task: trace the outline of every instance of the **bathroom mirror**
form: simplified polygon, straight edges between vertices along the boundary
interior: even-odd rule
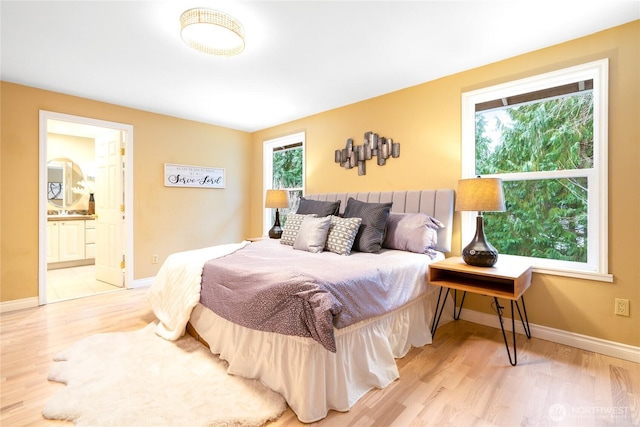
[[[82,198],[82,194],[74,193],[72,189],[79,186],[79,182],[84,179],[83,173],[79,165],[67,158],[57,158],[50,160],[47,164],[47,197],[50,204],[62,209],[68,209],[78,202]]]

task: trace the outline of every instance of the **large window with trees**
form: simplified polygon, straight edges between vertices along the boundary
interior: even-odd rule
[[[607,270],[607,113],[608,62],[603,60],[579,66],[463,94],[463,154],[462,177],[498,177],[502,179],[506,208],[506,212],[488,212],[484,214],[485,233],[502,257],[527,259],[537,271],[602,280],[612,280]],[[474,229],[473,213],[464,213],[462,229],[464,241],[472,239]]]
[[[264,141],[263,159],[264,179],[263,198],[267,189],[288,189],[290,208],[280,210],[280,221],[283,226],[286,221],[286,213],[296,210],[304,189],[304,155],[305,133],[302,132],[275,139]],[[271,209],[265,209],[263,219],[263,229],[264,235],[272,227],[275,219],[275,211]]]

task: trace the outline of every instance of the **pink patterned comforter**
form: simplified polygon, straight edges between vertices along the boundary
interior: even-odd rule
[[[328,252],[318,254],[295,250],[291,246],[281,245],[276,239],[252,243],[237,252],[205,262],[203,269],[200,302],[218,315],[232,322],[252,329],[313,338],[330,351],[335,352],[334,328],[342,328],[363,320],[384,314],[405,304],[425,292],[427,287],[426,277],[428,264],[431,260],[430,256],[392,250],[384,250],[378,254],[353,253],[349,256],[342,256]]]

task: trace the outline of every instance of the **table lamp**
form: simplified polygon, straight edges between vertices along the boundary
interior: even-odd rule
[[[498,251],[487,241],[484,233],[484,229],[482,211],[505,211],[504,199],[502,186],[502,182],[500,178],[478,178],[465,179],[459,180],[456,197],[456,211],[477,211],[476,226],[476,233],[474,239],[462,250],[462,257],[465,262],[470,265],[482,267],[491,267],[497,262],[498,256]]]
[[[268,208],[276,208],[275,221],[273,227],[269,231],[269,237],[275,239],[280,239],[282,234],[282,229],[280,224],[278,208],[289,208],[289,198],[287,190],[267,190],[266,194],[265,207]]]

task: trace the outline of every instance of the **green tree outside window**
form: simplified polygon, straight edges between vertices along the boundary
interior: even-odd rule
[[[594,156],[593,131],[593,95],[591,90],[564,96],[497,110],[476,112],[476,171],[477,175],[565,170],[576,170],[592,168]],[[581,262],[587,262],[588,196],[588,180],[584,177],[513,180],[503,181],[507,212],[490,212],[485,214],[485,230],[488,239],[500,253],[513,255]]]

